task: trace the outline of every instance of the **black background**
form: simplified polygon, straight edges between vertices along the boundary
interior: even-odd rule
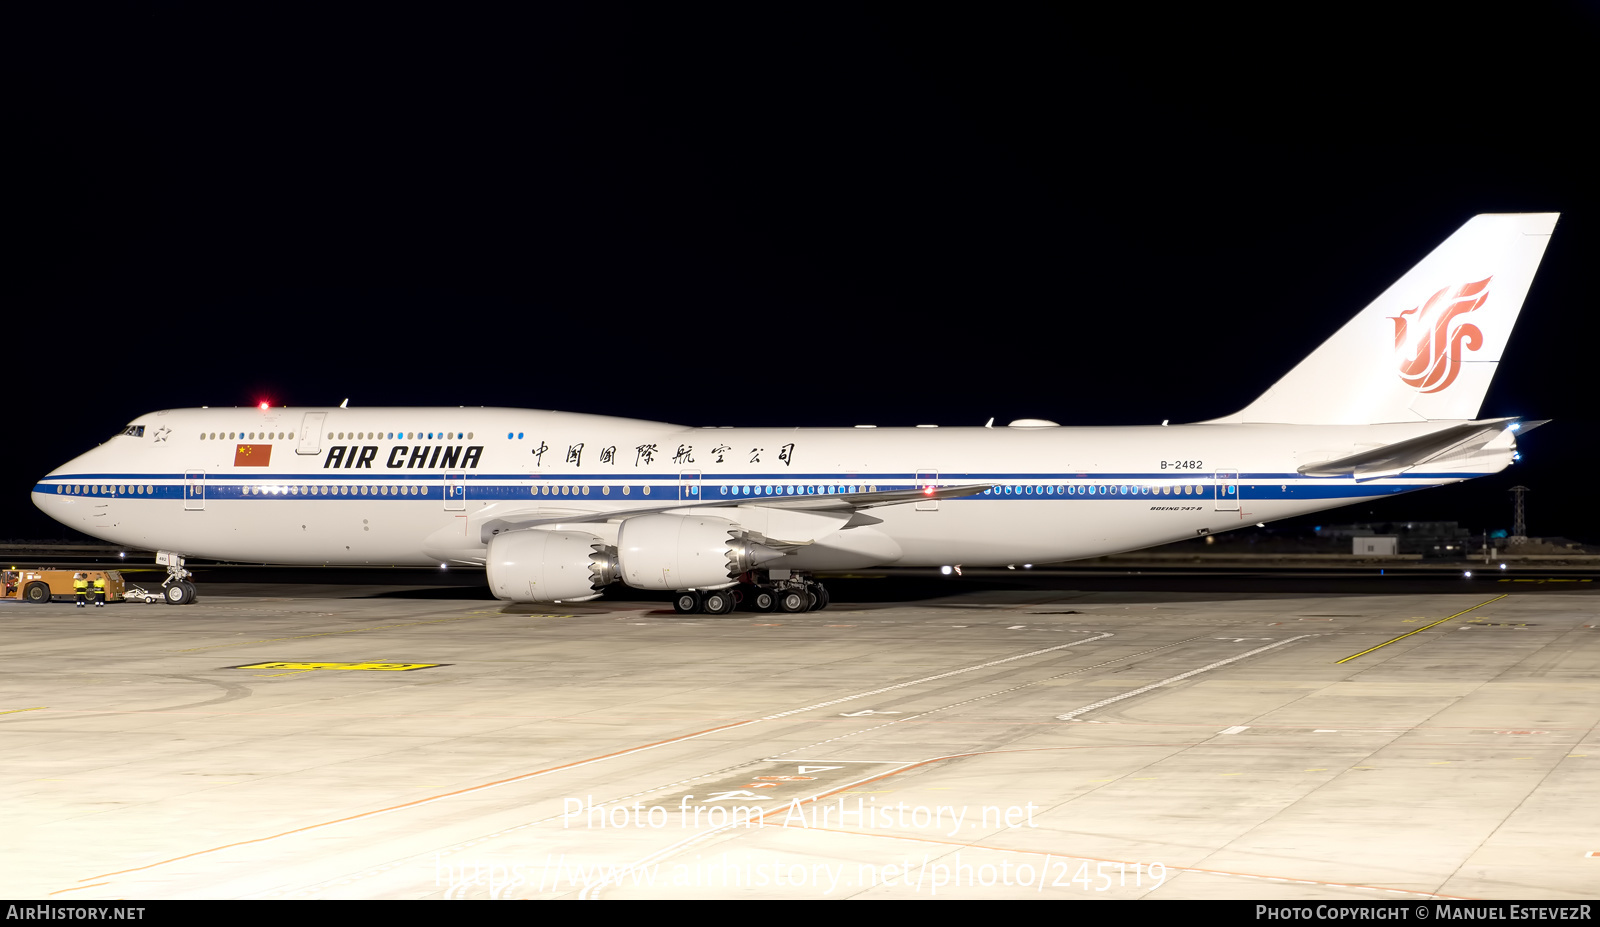
[[[1600,541],[1596,496],[1585,476],[1594,447],[1594,149],[1596,5],[1574,4],[1415,7],[1215,8],[1083,14],[1064,4],[1021,7],[603,6],[589,12],[386,7],[338,12],[141,5],[9,20],[1,65],[8,89],[4,365],[9,426],[0,476],[0,538],[65,535],[26,500],[34,480],[148,410],[206,405],[500,405],[612,414],[696,425],[972,425],[1035,416],[1072,424],[1183,423],[1242,408],[1468,218],[1479,212],[1560,211],[1563,215],[1482,413],[1556,419],[1523,442],[1524,462],[1499,475],[1323,517],[1453,519],[1474,528],[1509,527],[1508,485],[1529,484],[1529,533]]]

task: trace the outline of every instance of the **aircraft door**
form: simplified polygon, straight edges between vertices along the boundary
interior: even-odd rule
[[[306,413],[303,419],[296,451],[297,455],[315,455],[320,454],[321,433],[326,413]]]
[[[680,474],[679,487],[679,501],[686,502],[697,502],[702,501],[703,497],[701,493],[702,485],[702,470],[681,470]]]
[[[205,471],[201,469],[191,469],[185,471],[184,484],[184,509],[193,511],[203,510],[205,506]]]
[[[466,507],[466,473],[446,473],[444,477],[443,487],[444,505],[444,511],[464,511]]]
[[[938,482],[938,471],[934,469],[918,469],[915,475],[915,487],[921,490],[928,491],[937,488]],[[916,502],[915,511],[939,511],[939,500],[935,498]]]
[[[1239,474],[1237,470],[1217,470],[1215,474],[1215,511],[1239,511],[1241,507],[1240,500]]]

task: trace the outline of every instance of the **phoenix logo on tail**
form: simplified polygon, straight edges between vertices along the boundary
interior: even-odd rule
[[[1395,322],[1395,348],[1399,358],[1399,368],[1402,381],[1424,393],[1436,393],[1448,388],[1460,372],[1463,348],[1476,352],[1483,344],[1483,335],[1477,325],[1456,321],[1459,317],[1483,306],[1488,298],[1487,288],[1492,276],[1481,281],[1441,289],[1422,305],[1390,318]],[[1416,323],[1414,329],[1407,329],[1410,322]]]

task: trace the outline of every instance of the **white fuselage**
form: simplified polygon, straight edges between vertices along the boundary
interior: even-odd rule
[[[1163,427],[827,428],[696,428],[581,414],[489,408],[273,409],[177,409],[141,416],[121,434],[38,480],[34,503],[61,523],[119,545],[216,559],[264,563],[423,565],[484,563],[485,543],[478,526],[504,515],[580,516],[681,502],[769,533],[794,534],[794,521],[768,531],[766,504],[810,495],[982,484],[995,488],[970,497],[872,507],[869,518],[818,522],[783,566],[801,570],[1062,561],[1136,549],[1483,475],[1509,463],[1510,450],[1491,462],[1475,458],[1469,471],[1422,467],[1395,478],[1303,477],[1296,467],[1429,433],[1441,423],[1361,425],[1198,424]],[[614,539],[616,523],[588,525]]]

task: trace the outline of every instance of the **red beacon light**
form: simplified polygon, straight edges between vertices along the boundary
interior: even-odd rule
[[[269,407],[269,402],[265,401],[261,401],[258,405],[258,408],[262,411],[267,411]]]

